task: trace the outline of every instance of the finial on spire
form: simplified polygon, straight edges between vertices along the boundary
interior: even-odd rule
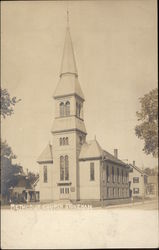
[[[69,26],[69,11],[67,7],[67,29]]]

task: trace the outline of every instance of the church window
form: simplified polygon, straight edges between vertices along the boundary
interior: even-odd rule
[[[95,180],[95,175],[94,166],[94,162],[91,162],[90,165],[90,180],[93,181]]]
[[[82,136],[79,136],[79,143],[82,144],[83,144],[83,140]]]
[[[64,192],[64,188],[60,188],[60,193],[63,194]]]
[[[60,157],[60,179],[61,181],[68,180],[69,180],[69,160],[67,154],[65,157],[63,156]]]
[[[128,183],[128,173],[126,171],[126,183]]]
[[[122,171],[122,184],[124,180],[123,170]]]
[[[114,167],[112,165],[112,182],[114,182]]]
[[[63,138],[63,145],[65,145],[65,138]]]
[[[120,189],[118,187],[118,198],[120,195]]]
[[[78,103],[76,103],[76,116],[78,116]]]
[[[69,180],[69,164],[68,157],[66,154],[65,159],[65,180]]]
[[[68,116],[70,115],[70,102],[68,100],[65,105],[65,115]]]
[[[62,101],[60,104],[60,116],[63,117],[64,115],[64,103]]]
[[[68,194],[69,194],[69,188],[65,188],[65,193]]]
[[[64,180],[64,158],[62,155],[60,158],[60,179],[61,181]]]
[[[108,183],[109,181],[109,166],[107,164],[106,169],[106,177]]]
[[[117,181],[119,184],[119,168],[117,168]]]
[[[78,117],[80,117],[81,109],[81,105],[79,104]]]
[[[65,142],[66,145],[70,144],[68,142],[68,137],[66,137]]]
[[[60,147],[63,143],[63,140],[64,139],[60,138]]]
[[[113,197],[115,197],[115,188],[113,188]]]
[[[44,182],[47,183],[47,166],[44,166],[43,170],[44,178]]]

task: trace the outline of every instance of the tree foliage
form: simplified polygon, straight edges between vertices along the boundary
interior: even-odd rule
[[[6,140],[4,141],[1,140],[1,158],[4,157],[8,158],[9,159],[13,159],[17,157],[14,155],[12,150],[10,146],[8,145]]]
[[[18,101],[16,97],[10,97],[10,95],[8,91],[6,90],[8,89],[0,89],[1,95],[1,116],[4,118],[6,118],[6,116],[9,116],[14,113],[14,108],[15,104],[21,100],[22,99],[18,99]]]
[[[136,112],[137,117],[140,124],[135,127],[135,132],[138,138],[144,140],[144,146],[143,150],[147,155],[151,154],[155,157],[157,157],[158,153],[158,89],[156,88],[151,91],[147,94],[144,95],[144,97],[140,98],[141,110],[138,112]]]

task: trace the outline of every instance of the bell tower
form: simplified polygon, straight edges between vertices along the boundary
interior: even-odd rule
[[[67,21],[67,25],[61,68],[59,76],[59,81],[56,88],[54,95],[55,107],[55,117],[52,129],[53,139],[53,199],[56,200],[62,199],[79,200],[79,156],[82,144],[85,142],[87,132],[85,127],[83,113],[84,96],[79,83],[77,70],[74,53],[73,46],[71,38],[69,26]],[[67,20],[68,20],[68,11],[67,13]]]

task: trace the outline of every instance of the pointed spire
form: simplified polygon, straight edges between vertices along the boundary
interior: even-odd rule
[[[69,26],[69,13],[67,9],[67,24],[65,40],[63,54],[61,68],[60,73],[60,77],[64,74],[68,73],[75,74],[76,76],[78,75],[77,70],[75,59],[73,48],[73,46],[70,33]]]

